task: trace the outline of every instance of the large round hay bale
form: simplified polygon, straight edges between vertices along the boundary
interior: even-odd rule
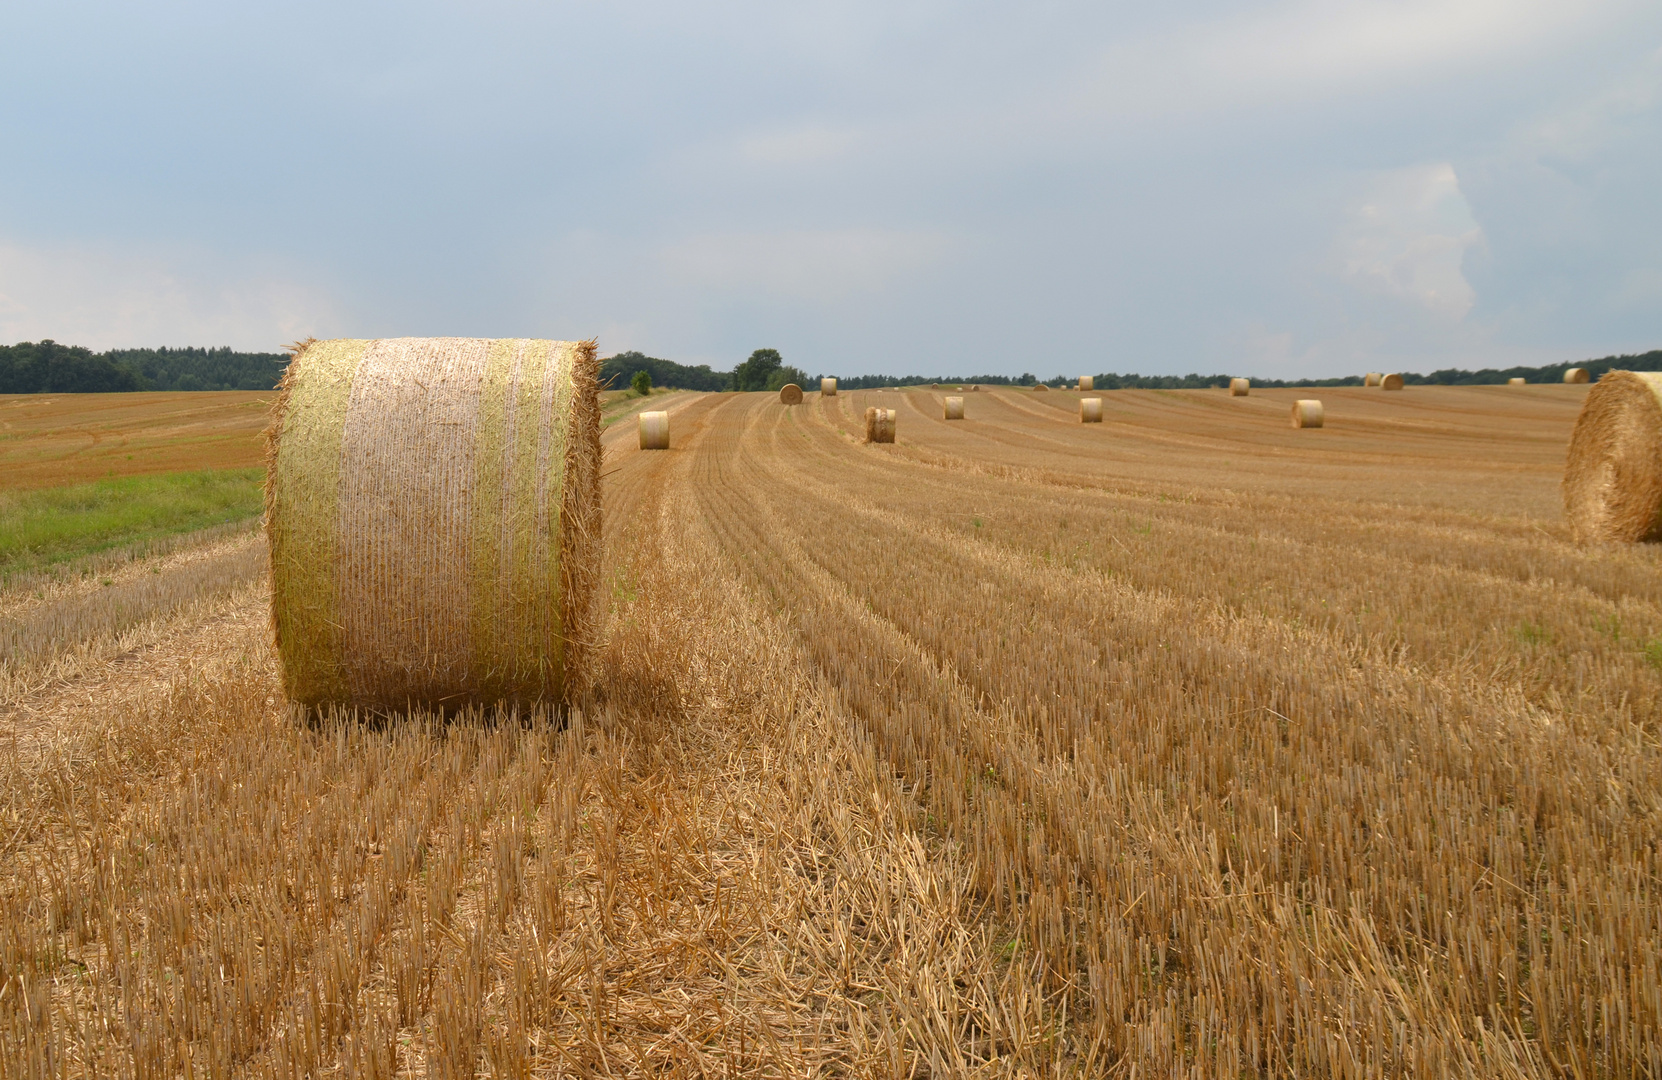
[[[266,520],[271,562],[272,618],[285,691],[291,700],[309,707],[340,705],[377,711],[501,704],[525,707],[569,696],[590,647],[600,535],[598,368],[593,341],[408,339],[312,341],[297,353],[283,377],[268,434]]]
[[[964,420],[964,398],[960,396],[946,396],[943,400],[943,414],[945,420]]]
[[[1078,377],[1078,390],[1084,392],[1092,391],[1094,388],[1094,376],[1085,375]]]
[[[1590,389],[1573,430],[1563,484],[1565,514],[1578,541],[1662,541],[1662,373],[1610,371]]]
[[[1366,387],[1375,387],[1380,386],[1383,378],[1383,374],[1376,372],[1367,372],[1364,377],[1364,381],[1363,385]]]
[[[1578,367],[1573,367],[1567,369],[1564,373],[1563,382],[1567,384],[1584,384],[1589,382],[1589,375],[1586,369]]]
[[[1526,385],[1526,379],[1523,377],[1512,377],[1508,379],[1508,386],[1521,386]]]
[[[896,410],[877,407],[868,407],[865,411],[866,442],[871,443],[893,443],[895,439],[895,424]]]
[[[1382,376],[1380,384],[1382,390],[1393,391],[1401,391],[1404,387],[1404,378],[1399,374],[1393,373],[1389,373]]]
[[[641,450],[670,450],[670,433],[668,413],[664,411],[650,411],[639,414],[639,445]]]
[[[837,378],[826,377],[820,380],[820,391],[823,396],[837,396]]]
[[[1046,384],[1040,383],[1033,386],[1033,391],[1038,392],[1046,392],[1050,389]]]
[[[1102,401],[1100,397],[1080,398],[1080,423],[1101,423],[1103,414]]]
[[[1319,428],[1323,427],[1324,413],[1322,402],[1315,399],[1298,399],[1293,405],[1291,411],[1291,426],[1295,428]]]
[[[792,405],[800,404],[803,400],[803,392],[798,384],[788,383],[780,388],[779,397],[781,404]]]
[[[1231,378],[1229,386],[1229,392],[1231,396],[1248,396],[1250,388],[1250,379],[1237,377]]]

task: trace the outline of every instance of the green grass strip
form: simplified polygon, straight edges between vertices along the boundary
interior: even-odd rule
[[[110,549],[251,518],[262,512],[263,468],[185,472],[115,478],[55,488],[0,493],[0,575],[68,561]]]

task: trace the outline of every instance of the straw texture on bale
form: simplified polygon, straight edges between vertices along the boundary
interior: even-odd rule
[[[1293,405],[1291,411],[1291,426],[1295,428],[1319,428],[1323,426],[1324,413],[1321,401],[1313,399],[1298,399]]]
[[[837,396],[837,379],[828,377],[820,379],[820,391],[823,396]]]
[[[1390,373],[1382,376],[1380,383],[1381,389],[1389,391],[1401,391],[1404,387],[1404,382],[1403,378],[1400,374]]]
[[[1367,372],[1364,377],[1364,387],[1375,387],[1381,385],[1383,374],[1376,372]]]
[[[877,407],[868,407],[864,413],[866,437],[867,443],[894,443],[896,410]]]
[[[1078,377],[1078,385],[1077,389],[1080,391],[1092,391],[1094,388],[1094,377],[1087,375]]]
[[[1101,423],[1103,414],[1101,397],[1080,398],[1080,423]]]
[[[964,398],[960,396],[948,396],[943,399],[943,412],[945,420],[964,420]]]
[[[664,411],[650,411],[639,414],[639,444],[641,450],[670,450],[670,431],[668,413]]]
[[[781,403],[787,405],[800,404],[803,400],[803,391],[797,384],[787,383],[780,389],[779,398]]]
[[[1248,396],[1250,388],[1250,379],[1237,377],[1231,378],[1229,386],[1229,392],[1231,396]]]
[[[1566,369],[1563,378],[1564,383],[1569,384],[1584,384],[1589,382],[1589,375],[1586,369],[1577,367]]]
[[[1563,484],[1565,515],[1578,542],[1605,542],[1662,541],[1662,373],[1610,371],[1591,387],[1573,430]]]
[[[334,704],[378,711],[502,704],[525,706],[574,693],[595,628],[593,601],[600,543],[599,412],[595,343],[503,339],[410,339],[309,341],[297,351],[282,380],[267,437],[266,527],[269,539],[273,625],[286,694],[309,708]]]
[[[1508,379],[1508,386],[1521,386],[1526,385],[1526,379],[1522,377],[1512,377]]]

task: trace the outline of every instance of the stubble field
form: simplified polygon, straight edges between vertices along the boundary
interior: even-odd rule
[[[1658,838],[1662,835],[1662,559],[1654,547],[1577,549],[1559,519],[1558,478],[1583,387],[1326,389],[1327,428],[1290,429],[1291,392],[1105,392],[1105,424],[1077,424],[1077,393],[969,392],[966,421],[940,421],[940,391],[848,393],[787,409],[765,394],[668,397],[674,450],[637,451],[632,420],[606,430],[607,639],[582,702],[565,721],[298,721],[280,700],[254,536],[234,535],[132,564],[113,585],[0,596],[0,618],[89,627],[75,641],[7,661],[0,735],[0,1072],[7,1076],[622,1075],[1646,1076],[1662,1070]],[[859,443],[866,404],[899,409],[896,446]],[[144,610],[106,626],[98,607],[123,589]]]

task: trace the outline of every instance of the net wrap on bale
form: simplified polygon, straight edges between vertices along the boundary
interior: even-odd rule
[[[598,366],[594,343],[514,339],[408,339],[312,341],[300,348],[283,377],[267,436],[266,524],[270,548],[273,627],[287,696],[308,708],[337,705],[378,711],[502,704],[524,707],[569,696],[584,666],[595,625],[593,607],[600,535]]]
[[[1231,396],[1248,396],[1250,388],[1250,381],[1246,378],[1235,377],[1230,379],[1229,390]]]
[[[1563,485],[1565,515],[1578,542],[1607,542],[1662,541],[1662,373],[1610,371],[1590,388],[1572,433]]]
[[[670,434],[668,411],[647,411],[639,415],[638,424],[639,444],[641,450],[670,450]]]
[[[943,416],[945,420],[964,420],[964,398],[960,396],[948,396],[943,399]]]
[[[1080,398],[1080,423],[1101,423],[1103,414],[1102,401],[1101,397]]]
[[[837,396],[837,378],[825,377],[820,380],[820,391],[823,396]]]
[[[1322,401],[1314,399],[1298,399],[1293,405],[1291,411],[1291,426],[1295,428],[1319,428],[1323,426],[1324,413]]]
[[[896,410],[878,407],[868,407],[864,413],[866,441],[870,443],[893,443],[895,439],[895,426]]]

